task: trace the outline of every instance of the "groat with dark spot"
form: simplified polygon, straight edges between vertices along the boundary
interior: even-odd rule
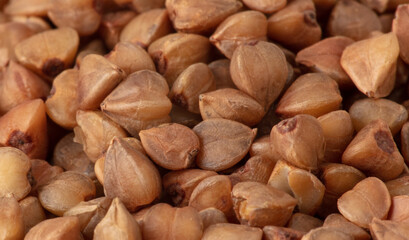
[[[53,58],[46,60],[42,68],[42,72],[47,76],[51,78],[53,78],[55,77],[65,69],[65,65],[64,62],[57,58]]]
[[[393,139],[390,138],[390,134],[388,132],[380,130],[381,131],[376,132],[374,136],[378,147],[385,152],[391,154],[394,150],[394,144]]]
[[[404,168],[404,160],[397,147],[393,139],[392,134],[388,125],[384,120],[379,119],[371,122],[368,125],[361,129],[345,150],[342,156],[342,163],[352,166],[360,170],[367,175],[376,177],[384,181],[395,179],[397,177],[401,174]]]
[[[277,129],[281,134],[285,134],[285,133],[293,131],[296,128],[297,124],[297,119],[295,118],[289,118],[291,119],[287,119],[281,122],[277,125]]]
[[[313,116],[305,114],[299,114],[292,118],[283,120],[272,128],[270,135],[270,143],[272,151],[284,160],[299,168],[309,171],[316,171],[319,164],[324,160],[325,146],[325,139],[323,130],[318,120]]]
[[[29,157],[33,159],[45,159],[47,152],[48,139],[47,130],[47,123],[45,105],[41,99],[35,99],[33,100],[27,101],[13,108],[0,118],[0,145],[9,146],[17,148],[24,152]]]
[[[15,131],[11,132],[10,136],[7,142],[7,146],[10,146],[15,147],[23,151],[24,153],[29,154],[33,149],[35,145],[34,144],[31,137],[28,135],[18,130],[13,130]]]

